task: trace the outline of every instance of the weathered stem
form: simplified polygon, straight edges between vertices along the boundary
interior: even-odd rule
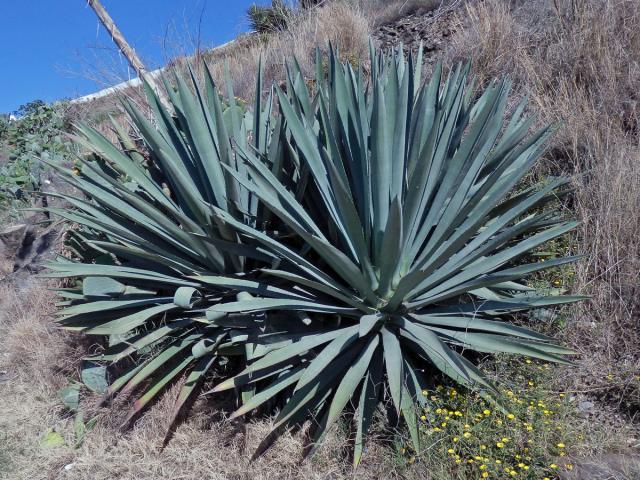
[[[148,82],[156,92],[161,102],[166,106],[169,104],[167,100],[166,95],[161,86],[153,75],[148,75],[148,71],[146,67],[135,51],[126,40],[124,36],[99,0],[87,0],[88,4],[94,11],[102,24],[109,33],[122,54],[124,55],[131,66],[136,72],[139,78]]]
[[[111,17],[102,5],[99,0],[87,0],[89,5],[94,11],[102,24],[109,33],[121,52],[126,58],[131,66],[136,72],[139,77],[143,78],[147,71],[145,66],[133,48],[129,45],[121,31],[120,31]]]

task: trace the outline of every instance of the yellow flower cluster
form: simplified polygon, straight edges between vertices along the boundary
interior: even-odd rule
[[[519,478],[527,480],[556,479],[558,470],[570,470],[574,467],[570,463],[558,462],[557,458],[566,457],[570,438],[565,430],[561,413],[569,406],[564,394],[558,395],[543,390],[543,381],[534,374],[540,369],[547,370],[548,365],[527,359],[522,366],[523,371],[519,381],[503,391],[504,397],[501,403],[494,405],[478,393],[461,391],[438,384],[434,391],[423,390],[425,406],[420,416],[422,433],[426,439],[425,451],[432,455],[437,452],[450,459],[452,471],[471,479],[492,479]]]

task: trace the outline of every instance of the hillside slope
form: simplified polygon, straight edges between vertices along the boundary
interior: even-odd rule
[[[512,363],[503,368],[487,362],[488,371],[508,378],[506,387],[536,396],[537,402],[557,402],[560,414],[553,421],[569,441],[562,447],[541,429],[533,438],[538,445],[523,445],[552,478],[595,480],[601,478],[639,479],[637,413],[640,409],[640,114],[640,3],[634,0],[532,1],[455,1],[442,6],[436,1],[335,0],[299,17],[289,30],[269,35],[251,35],[223,48],[200,54],[195,68],[204,59],[221,82],[227,64],[237,97],[251,101],[258,57],[263,59],[267,86],[284,78],[283,60],[296,56],[309,76],[316,46],[325,49],[329,41],[339,46],[344,59],[366,65],[370,38],[388,47],[401,40],[407,48],[415,48],[421,40],[426,45],[427,71],[440,59],[447,65],[470,57],[480,85],[499,75],[511,75],[516,98],[528,95],[540,123],[562,122],[533,182],[562,172],[573,176],[575,190],[566,211],[583,222],[578,233],[539,255],[554,256],[574,252],[587,254],[574,271],[536,279],[543,289],[560,285],[572,292],[591,296],[581,305],[539,319],[541,329],[560,336],[580,353],[574,367],[550,368],[542,364]],[[299,462],[304,437],[299,431],[285,436],[267,456],[250,464],[249,453],[270,426],[270,419],[255,419],[246,424],[225,422],[218,402],[199,400],[193,416],[177,430],[175,438],[163,452],[158,451],[177,388],[173,388],[127,433],[118,430],[122,404],[107,411],[94,411],[95,398],[86,395],[82,401],[87,413],[98,413],[98,422],[78,445],[76,418],[61,405],[57,391],[78,379],[80,360],[92,346],[51,326],[55,300],[44,284],[31,279],[20,287],[6,282],[0,285],[0,403],[4,406],[0,422],[3,444],[0,450],[0,479],[276,479],[353,478],[344,431],[334,430],[312,461]],[[477,456],[485,463],[480,447],[461,463],[447,451],[455,446],[436,442],[416,457],[402,441],[377,431],[356,478],[478,479]],[[108,128],[107,115],[119,115],[118,96],[109,95],[76,105],[72,117]],[[141,90],[134,85],[120,92],[144,106]],[[494,478],[533,478],[521,467],[514,476],[507,472]],[[472,417],[480,407],[475,401],[463,403]],[[183,68],[187,59],[176,59],[170,67]],[[486,441],[495,450],[503,435]],[[7,261],[1,272],[8,273],[13,266]]]

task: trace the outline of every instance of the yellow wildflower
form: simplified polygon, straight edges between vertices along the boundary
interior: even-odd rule
[[[463,435],[464,438],[469,438],[471,437],[471,433],[469,432],[464,432]]]
[[[513,420],[515,417],[515,415],[511,413],[510,412],[507,416],[508,419]]]
[[[504,448],[505,444],[502,442],[497,442],[496,445],[499,448]]]

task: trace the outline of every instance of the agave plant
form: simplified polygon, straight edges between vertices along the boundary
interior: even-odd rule
[[[246,334],[241,341],[258,354],[247,358],[247,368],[213,388],[215,392],[250,385],[256,392],[232,416],[240,416],[283,394],[284,402],[271,432],[257,449],[256,456],[267,450],[282,429],[314,417],[309,454],[346,409],[352,412],[355,425],[355,465],[360,461],[364,439],[378,405],[388,397],[408,426],[415,449],[420,447],[414,404],[426,402],[421,392],[436,369],[460,383],[490,396],[498,392],[462,351],[518,354],[561,363],[571,352],[546,336],[508,321],[515,313],[575,301],[579,297],[539,294],[519,281],[528,274],[577,260],[574,256],[543,262],[528,262],[526,254],[546,241],[569,232],[577,223],[563,220],[550,205],[561,195],[566,179],[556,179],[543,186],[514,190],[540,155],[552,129],[547,127],[529,136],[532,119],[524,118],[524,102],[504,121],[510,83],[507,78],[492,83],[477,98],[468,77],[469,65],[456,67],[442,83],[440,66],[426,85],[421,85],[421,54],[405,58],[400,51],[386,56],[372,51],[370,81],[331,52],[326,77],[320,69],[313,87],[298,81],[296,91],[278,91],[279,108],[289,133],[288,142],[306,187],[302,196],[291,190],[258,151],[237,148],[249,175],[229,167],[231,174],[285,224],[291,234],[282,239],[240,221],[216,207],[216,216],[240,235],[282,260],[278,267],[262,268],[259,283],[272,293],[212,305],[207,312],[242,319],[235,326]],[[289,314],[288,323],[277,322],[277,341],[260,333],[272,313]],[[245,319],[266,311],[266,320],[247,328]]]
[[[249,292],[253,284],[239,276],[225,279],[224,274],[249,272],[257,265],[272,264],[273,255],[242,243],[241,238],[214,215],[212,208],[221,209],[239,222],[256,226],[263,216],[255,196],[224,169],[232,166],[237,177],[249,174],[233,152],[235,147],[251,150],[276,162],[282,151],[270,147],[272,135],[282,129],[273,122],[271,94],[265,103],[261,102],[262,76],[258,76],[256,102],[253,112],[245,111],[236,100],[229,82],[226,98],[221,97],[209,71],[205,66],[203,86],[191,71],[191,86],[178,74],[172,81],[164,80],[170,104],[165,107],[152,89],[146,85],[153,121],[149,120],[131,101],[124,104],[139,141],[135,142],[117,122],[112,125],[121,145],[114,145],[96,129],[78,124],[76,141],[92,154],[78,159],[78,166],[71,172],[52,164],[85,198],[60,194],[72,207],[48,209],[80,227],[70,231],[68,244],[76,259],[60,258],[49,265],[49,277],[77,277],[75,286],[58,291],[62,297],[59,324],[66,329],[108,337],[108,347],[88,359],[107,363],[115,379],[103,397],[103,403],[119,392],[138,395],[125,425],[165,387],[184,373],[191,372],[177,400],[174,420],[220,353],[235,354],[222,321],[213,323],[202,307],[218,302],[224,294],[217,285],[222,282]]]
[[[309,454],[345,411],[352,412],[355,427],[354,464],[359,464],[366,434],[378,407],[389,400],[408,427],[415,447],[420,448],[415,405],[427,401],[421,394],[437,371],[488,396],[498,393],[463,351],[515,353],[561,363],[570,351],[548,337],[510,321],[514,314],[574,301],[579,297],[538,293],[521,282],[527,275],[576,260],[572,257],[532,263],[527,254],[540,245],[571,230],[576,224],[559,217],[553,203],[566,191],[567,179],[558,178],[538,187],[521,187],[521,181],[541,154],[552,128],[529,134],[533,120],[524,116],[524,101],[506,116],[510,80],[495,81],[477,96],[466,66],[458,66],[443,79],[440,65],[426,84],[421,81],[422,53],[405,58],[401,51],[379,54],[372,47],[370,74],[352,67],[331,50],[327,61],[317,55],[315,81],[306,81],[296,61],[287,69],[286,90],[277,89],[277,116],[271,99],[261,102],[262,76],[258,74],[254,112],[241,109],[230,88],[223,100],[206,68],[204,86],[193,79],[191,89],[181,77],[165,82],[171,105],[166,109],[147,86],[153,124],[131,103],[125,105],[143,149],[118,126],[119,148],[90,127],[78,126],[78,141],[92,153],[75,173],[60,172],[88,198],[65,197],[74,209],[52,211],[79,225],[71,240],[80,262],[61,258],[51,265],[50,276],[78,278],[76,286],[59,291],[65,299],[59,322],[63,327],[109,337],[109,346],[91,359],[108,362],[115,377],[104,400],[119,392],[138,395],[129,419],[151,402],[168,383],[189,374],[177,402],[174,419],[217,360],[240,355],[241,370],[215,386],[214,392],[235,388],[242,395],[234,418],[256,410],[280,407],[273,430],[254,453],[260,456],[285,428],[314,418]]]

